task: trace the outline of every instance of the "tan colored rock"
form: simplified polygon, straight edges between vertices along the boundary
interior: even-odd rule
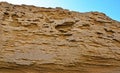
[[[1,2],[0,5],[0,73],[120,73],[120,22],[115,21],[108,17],[104,14],[103,13],[95,12],[80,13],[63,9],[58,7],[56,8],[45,8],[32,6],[22,5],[13,5],[5,2]]]

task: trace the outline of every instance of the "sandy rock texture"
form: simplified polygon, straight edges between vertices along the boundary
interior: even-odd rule
[[[61,7],[52,8],[48,8],[23,5],[13,5],[5,2],[1,2],[0,5],[0,73],[120,73],[120,22],[113,20],[107,16],[103,13],[97,12],[91,12],[81,13],[60,8]]]

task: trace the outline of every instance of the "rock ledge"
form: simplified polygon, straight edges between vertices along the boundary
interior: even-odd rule
[[[4,2],[1,2],[0,5],[0,59],[0,73],[120,73],[120,22],[113,20],[104,14],[102,13],[96,12],[92,12],[80,13],[63,9],[58,7],[56,8],[48,8],[31,6],[23,5],[15,5]]]

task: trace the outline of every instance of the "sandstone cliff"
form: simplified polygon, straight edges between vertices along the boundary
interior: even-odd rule
[[[1,2],[0,5],[0,73],[120,73],[120,22],[113,20],[104,14],[99,12],[90,12],[82,13],[66,10],[58,7],[56,8],[48,8],[31,6],[23,5],[13,5],[5,2]]]

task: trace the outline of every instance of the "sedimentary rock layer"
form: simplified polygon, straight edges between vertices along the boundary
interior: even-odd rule
[[[113,20],[107,16],[103,13],[97,12],[91,12],[81,13],[60,8],[61,7],[52,8],[48,8],[23,5],[13,5],[5,2],[1,2],[0,5],[0,73],[120,73],[120,22]]]

